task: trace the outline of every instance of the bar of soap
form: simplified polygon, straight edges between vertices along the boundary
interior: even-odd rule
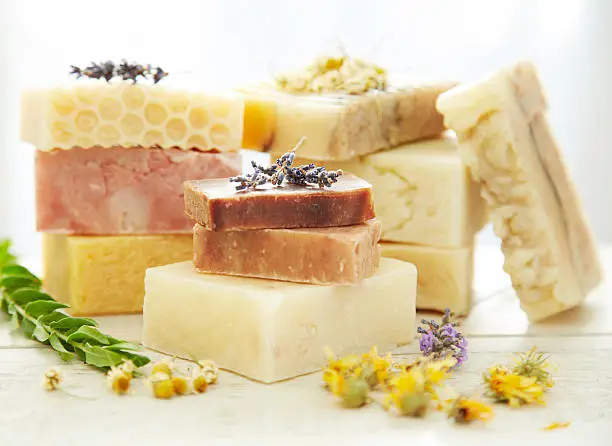
[[[481,196],[479,184],[473,181],[466,166],[462,162],[455,137],[446,135],[442,138],[411,143],[395,148],[342,162],[324,162],[327,169],[338,169],[355,174],[372,184],[376,216],[382,223],[381,240],[441,247],[458,248],[471,245],[475,234],[484,227],[487,221],[486,203]],[[295,160],[294,165],[301,165],[312,161],[300,159]]]
[[[307,187],[285,184],[281,186],[263,185],[254,190],[244,191],[235,191],[236,183],[231,183],[227,179],[192,181],[185,182],[185,212],[196,222],[208,229],[216,231],[256,229],[298,228],[348,226],[362,223],[375,217],[371,184],[353,175],[343,175],[334,185],[325,188]]]
[[[418,274],[417,296],[416,305],[418,310],[434,310],[443,312],[447,307],[456,314],[467,315],[471,309],[472,301],[473,259],[473,246],[455,249],[442,248],[396,243],[381,243],[381,252],[383,257],[393,258],[412,263],[416,266]]]
[[[96,147],[87,149],[75,148],[70,150],[36,151],[37,230],[56,233],[105,235],[116,234],[147,234],[192,233],[193,224],[184,212],[183,181],[204,178],[222,178],[239,174],[241,170],[240,152],[222,153],[208,153],[175,149],[137,148],[117,148],[112,150]]]
[[[46,291],[60,301],[71,305],[70,313],[74,315],[99,315],[137,313],[141,313],[144,297],[144,277],[147,268],[192,259],[193,240],[191,235],[115,236],[70,236],[55,234],[42,234],[43,244],[43,285]]]
[[[235,151],[241,148],[243,127],[244,99],[239,95],[208,95],[179,90],[168,89],[159,85],[142,85],[126,83],[109,84],[101,81],[77,81],[74,86],[45,89],[29,90],[24,93],[22,99],[21,138],[40,150],[67,149],[75,147],[89,148],[98,145],[102,147],[145,147],[158,146],[165,149],[172,148],[224,151]]]
[[[245,138],[243,142],[245,148],[257,149],[281,155],[294,146],[304,136],[306,140],[300,149],[300,156],[315,160],[343,160],[399,145],[407,142],[438,135],[444,131],[442,118],[435,108],[435,101],[439,94],[453,87],[452,82],[410,87],[390,92],[374,92],[363,95],[335,94],[296,94],[279,92],[273,86],[263,85],[245,88],[241,90],[245,95]]]
[[[392,259],[381,259],[380,267],[373,276],[364,280],[361,285],[337,285],[323,286],[257,279],[195,273],[191,261],[149,269],[145,281],[146,294],[143,315],[143,342],[146,346],[171,355],[211,359],[222,367],[256,380],[268,383],[290,378],[317,370],[325,364],[324,348],[329,347],[339,355],[366,353],[375,344],[381,352],[390,351],[399,345],[411,342],[415,336],[415,317],[416,271],[414,265]]]
[[[499,72],[480,82],[462,86],[440,97],[437,108],[445,115],[446,124],[457,132],[463,158],[475,179],[481,183],[483,194],[489,205],[495,232],[502,240],[502,250],[505,256],[504,270],[509,273],[522,306],[531,321],[537,321],[578,305],[601,280],[602,273],[594,240],[572,180],[564,163],[562,153],[553,138],[546,117],[547,102],[535,68],[531,63],[524,62]]]
[[[378,242],[380,235],[380,222],[373,220],[360,225],[331,228],[291,229],[267,229],[247,231],[210,231],[197,224],[194,231],[194,265],[197,271],[210,273],[242,276],[318,284],[345,284],[358,283],[372,275],[379,265],[380,253]]]

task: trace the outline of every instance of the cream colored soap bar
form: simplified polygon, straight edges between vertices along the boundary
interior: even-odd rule
[[[315,163],[331,169],[340,169],[354,174],[372,184],[376,217],[382,224],[381,240],[444,247],[457,248],[472,245],[474,235],[486,224],[485,202],[480,195],[479,187],[470,177],[468,170],[462,162],[455,139],[449,136],[442,138],[417,142],[340,163],[336,162]],[[295,165],[310,160],[296,160]]]
[[[274,87],[265,85],[241,90],[245,93],[245,132],[243,144],[245,148],[264,150],[274,154],[282,154],[295,146],[302,137],[306,138],[300,149],[300,156],[316,160],[344,160],[419,139],[438,135],[444,131],[443,121],[435,108],[435,101],[439,94],[455,85],[451,82],[423,85],[387,92],[375,92],[362,95],[336,94],[292,94],[277,91]]]
[[[158,146],[164,148],[177,147],[183,149],[233,151],[241,149],[243,123],[244,101],[239,95],[215,96],[168,89],[158,85],[133,85],[129,83],[108,84],[101,81],[79,83],[71,87],[62,87],[26,91],[22,98],[21,134],[23,140],[36,146],[39,150],[68,149],[76,146],[86,148],[98,145],[104,147],[145,147]]]
[[[457,132],[463,158],[475,179],[483,185],[483,194],[489,204],[495,232],[502,240],[502,249],[505,256],[504,268],[509,274],[523,308],[531,320],[537,321],[580,304],[591,290],[600,282],[602,273],[594,240],[561,152],[553,138],[545,114],[547,106],[543,90],[534,67],[531,63],[520,63],[511,68],[503,70],[480,82],[460,87],[440,97],[437,108],[444,114],[447,125]]]
[[[220,366],[256,380],[268,383],[290,378],[316,370],[325,364],[324,348],[328,347],[340,355],[364,353],[374,345],[381,351],[390,351],[399,345],[411,342],[415,335],[415,314],[416,270],[414,265],[391,259],[382,259],[379,270],[371,277],[366,279],[358,286],[321,286],[260,279],[201,274],[194,271],[191,262],[187,262],[148,269],[145,282],[146,291],[143,320],[143,343],[148,347],[176,356],[212,359]]]
[[[418,274],[418,282],[416,306],[420,310],[429,310],[444,311],[447,307],[456,314],[467,315],[471,309],[472,301],[473,255],[473,247],[451,249],[396,243],[381,243],[381,252],[384,257],[393,258],[412,263],[416,266]]]
[[[93,315],[135,313],[141,313],[144,295],[144,278],[146,268],[186,260],[192,258],[192,235],[79,236],[70,236],[54,234],[43,234],[43,287],[57,299],[71,305],[70,312],[74,315]]]

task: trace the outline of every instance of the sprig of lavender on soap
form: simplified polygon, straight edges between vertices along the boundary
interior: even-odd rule
[[[457,362],[455,367],[460,367],[467,358],[467,340],[458,329],[459,323],[453,320],[453,316],[447,307],[440,323],[434,320],[427,320],[423,319],[421,322],[422,326],[417,328],[417,332],[420,336],[419,343],[422,354],[427,357],[435,360],[446,358],[451,356],[455,358]]]
[[[121,63],[117,64],[112,61],[105,61],[98,63],[93,62],[88,66],[84,68],[80,68],[76,66],[71,66],[70,74],[74,75],[78,78],[85,77],[93,79],[105,79],[108,83],[114,78],[120,78],[125,81],[131,80],[135,85],[139,78],[146,79],[151,79],[155,85],[169,75],[160,67],[155,67],[150,64],[143,65],[134,62],[129,64],[125,59]]]
[[[256,189],[259,186],[269,183],[275,186],[280,186],[285,182],[296,185],[303,186],[318,185],[318,188],[331,187],[343,173],[341,169],[334,171],[328,171],[322,166],[317,166],[313,163],[296,167],[292,167],[295,159],[295,152],[301,145],[306,138],[302,138],[292,150],[284,154],[273,164],[266,168],[252,160],[251,162],[254,171],[250,174],[232,177],[228,180],[231,182],[241,183],[236,186],[236,190]]]

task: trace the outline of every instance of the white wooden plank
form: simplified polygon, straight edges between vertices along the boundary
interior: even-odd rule
[[[154,400],[140,381],[133,396],[117,397],[107,389],[102,376],[97,372],[77,364],[64,366],[66,391],[89,399],[78,399],[62,393],[46,393],[40,386],[42,374],[49,366],[59,364],[53,352],[41,349],[0,349],[0,445],[25,444],[101,445],[118,444],[178,444],[221,440],[251,444],[268,444],[290,439],[289,444],[304,444],[316,438],[320,440],[342,439],[341,444],[380,444],[397,438],[412,444],[473,444],[476,440],[482,444],[521,444],[560,445],[581,440],[580,444],[607,445],[604,433],[610,433],[612,406],[612,336],[603,336],[586,341],[583,337],[472,339],[471,356],[464,369],[456,373],[453,382],[458,390],[473,393],[479,389],[482,370],[494,363],[508,359],[509,352],[529,349],[535,342],[541,349],[552,352],[552,362],[558,369],[555,375],[557,383],[547,398],[547,407],[513,410],[495,405],[496,418],[488,425],[453,426],[440,413],[433,413],[423,421],[396,417],[374,406],[360,410],[339,409],[334,399],[320,388],[321,378],[319,373],[275,385],[262,385],[228,373],[222,373],[219,384],[204,395],[177,398],[167,401]],[[545,433],[542,428],[553,421],[573,421],[568,429]]]

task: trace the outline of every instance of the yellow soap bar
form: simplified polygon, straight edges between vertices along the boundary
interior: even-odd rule
[[[244,101],[240,94],[210,95],[166,88],[158,85],[134,85],[127,83],[108,84],[104,82],[79,82],[75,86],[28,90],[22,96],[21,138],[36,146],[39,150],[68,149],[75,147],[152,147],[189,149],[225,151],[235,151],[241,148],[243,127]]]
[[[358,285],[313,285],[261,279],[204,274],[195,272],[191,261],[149,269],[146,275],[146,292],[143,316],[143,342],[146,346],[169,354],[187,358],[192,357],[211,359],[222,367],[262,382],[274,382],[314,371],[326,363],[324,349],[329,346],[337,355],[362,354],[377,346],[380,352],[387,352],[402,344],[410,343],[415,338],[415,322],[416,268],[411,264],[392,259],[382,259],[379,270]]]
[[[396,243],[381,243],[381,250],[383,257],[393,258],[412,263],[416,266],[418,274],[418,281],[416,307],[420,310],[429,310],[444,311],[447,307],[456,314],[467,315],[471,309],[472,301],[472,287],[474,259],[472,246],[456,249],[451,249]]]
[[[43,285],[46,291],[60,301],[71,305],[70,313],[74,315],[95,315],[133,313],[141,313],[144,297],[144,277],[147,268],[191,259],[193,246],[192,235],[100,236],[73,236],[54,234],[43,234]]]
[[[376,217],[382,224],[381,240],[450,248],[459,248],[471,245],[474,236],[487,222],[486,205],[480,194],[480,186],[471,179],[468,169],[462,162],[456,141],[451,135],[440,138],[412,143],[342,162],[315,162],[316,165],[322,165],[329,169],[341,169],[354,174],[372,184]],[[294,162],[295,166],[312,161],[299,158]]]

